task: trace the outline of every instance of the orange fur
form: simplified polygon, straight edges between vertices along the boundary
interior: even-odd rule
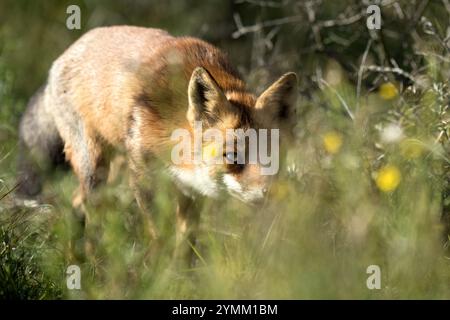
[[[145,179],[149,160],[158,158],[170,166],[169,153],[174,144],[170,139],[173,129],[184,128],[192,132],[192,122],[199,119],[205,122],[206,127],[213,127],[222,131],[239,128],[281,128],[289,132],[287,120],[291,118],[296,95],[296,78],[294,74],[287,74],[275,83],[259,98],[248,91],[244,83],[223,52],[214,46],[196,38],[186,37],[173,37],[163,30],[126,26],[92,29],[69,47],[53,64],[46,86],[31,100],[21,124],[21,140],[27,155],[44,154],[63,145],[65,154],[80,182],[80,189],[74,199],[74,205],[81,206],[94,187],[105,178],[104,166],[109,167],[111,150],[120,150],[126,153],[132,174],[131,180],[139,207],[145,212],[149,211],[147,203],[150,192],[142,192],[143,187],[151,186],[151,182]],[[228,183],[245,193],[247,189],[262,189],[268,180],[260,176],[257,164],[241,168],[227,165],[207,168],[206,176],[229,172]],[[177,167],[178,177],[185,181],[206,177],[189,175],[197,169],[193,164]],[[35,176],[30,162],[24,161],[23,181]],[[33,129],[47,139],[44,144],[36,142],[30,134]],[[150,221],[147,226],[152,234],[156,237],[156,230]],[[177,216],[188,219],[189,215],[178,212]],[[193,207],[184,201],[180,208]],[[203,184],[193,180],[193,184]],[[187,224],[181,224],[185,230]]]

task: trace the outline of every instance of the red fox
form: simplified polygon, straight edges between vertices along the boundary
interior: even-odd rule
[[[88,32],[67,49],[51,66],[46,84],[31,98],[20,124],[19,192],[31,197],[41,190],[40,174],[44,166],[59,162],[63,154],[79,180],[79,188],[73,199],[73,207],[81,208],[95,187],[104,181],[113,151],[126,154],[130,171],[130,181],[139,207],[148,219],[147,226],[153,237],[157,237],[157,231],[150,219],[149,200],[151,193],[157,189],[149,176],[149,163],[161,162],[181,190],[177,212],[177,228],[180,240],[184,238],[198,220],[198,212],[192,212],[195,194],[214,196],[223,189],[249,203],[265,197],[270,177],[261,174],[259,163],[228,161],[222,164],[194,163],[176,164],[169,158],[175,143],[171,137],[173,131],[179,127],[193,132],[194,122],[201,121],[204,129],[214,128],[223,132],[227,129],[279,129],[282,137],[290,132],[293,125],[297,90],[297,77],[295,73],[286,73],[258,97],[248,91],[243,81],[224,54],[217,48],[199,39],[188,37],[175,37],[162,30],[127,26],[114,26],[94,29]],[[228,144],[219,156],[227,159],[236,154],[235,146]]]

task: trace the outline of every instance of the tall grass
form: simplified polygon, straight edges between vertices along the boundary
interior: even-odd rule
[[[111,185],[99,189],[88,206],[91,219],[86,232],[93,244],[90,258],[81,263],[71,259],[68,248],[73,223],[71,199],[77,181],[70,173],[58,172],[46,184],[41,202],[49,205],[24,209],[11,194],[0,201],[0,296],[20,298],[138,298],[257,298],[405,299],[414,298],[450,299],[450,257],[445,248],[446,239],[441,217],[443,207],[450,201],[442,195],[448,190],[449,145],[448,84],[450,69],[445,47],[439,37],[429,36],[407,46],[423,53],[420,58],[405,57],[403,66],[415,66],[413,83],[392,72],[359,71],[361,60],[351,61],[356,68],[351,73],[339,58],[309,55],[299,65],[291,50],[301,50],[306,42],[297,42],[286,55],[279,51],[274,61],[282,61],[292,69],[294,65],[304,81],[300,85],[301,97],[297,106],[296,140],[283,160],[281,172],[271,187],[269,200],[257,210],[230,198],[205,199],[201,215],[201,233],[195,247],[197,258],[193,268],[180,268],[171,258],[174,240],[174,187],[165,173],[158,173],[154,183],[157,193],[153,208],[163,240],[159,255],[149,255],[148,240],[137,232],[137,209],[128,186],[126,169]],[[4,47],[0,59],[0,95],[2,104],[0,123],[0,178],[3,182],[0,197],[14,185],[17,119],[28,97],[15,90],[19,67],[8,67],[9,50]],[[252,63],[240,62],[248,80],[256,89],[266,86],[268,76],[256,61],[268,57],[252,52]],[[66,289],[66,267],[75,263],[81,267],[81,290]],[[381,289],[369,290],[366,284],[368,278],[367,267],[378,265],[381,271]],[[366,65],[378,62],[378,41],[373,39]],[[445,29],[432,9],[428,14],[438,31]],[[361,58],[368,41],[353,49]],[[343,31],[337,28],[323,35],[324,39],[332,33]],[[323,10],[322,17],[328,18],[331,11]],[[9,34],[3,37],[14,45]],[[261,33],[251,38],[259,42]],[[263,9],[262,16],[272,15]],[[355,80],[360,73],[362,84]]]

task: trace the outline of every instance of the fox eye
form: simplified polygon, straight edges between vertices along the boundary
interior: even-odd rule
[[[224,158],[225,158],[227,163],[230,164],[237,164],[238,160],[238,156],[236,152],[228,152],[224,153]]]
[[[224,153],[224,155],[225,160],[226,158],[227,169],[229,172],[234,173],[239,173],[243,171],[245,167],[245,165],[239,158],[240,155],[236,152],[228,152]]]

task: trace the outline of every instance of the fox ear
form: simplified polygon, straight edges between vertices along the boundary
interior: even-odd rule
[[[294,115],[295,113],[295,105],[298,97],[297,86],[298,81],[295,73],[291,72],[283,75],[267,89],[258,98],[255,106],[258,117],[262,123],[270,128],[278,128],[284,130],[289,130],[293,127],[295,119]]]
[[[227,100],[222,90],[208,71],[202,67],[198,67],[193,71],[188,88],[188,94],[189,104],[187,116],[188,120],[193,124],[196,121],[205,121],[210,124],[214,123],[220,116],[220,109],[226,105]]]

